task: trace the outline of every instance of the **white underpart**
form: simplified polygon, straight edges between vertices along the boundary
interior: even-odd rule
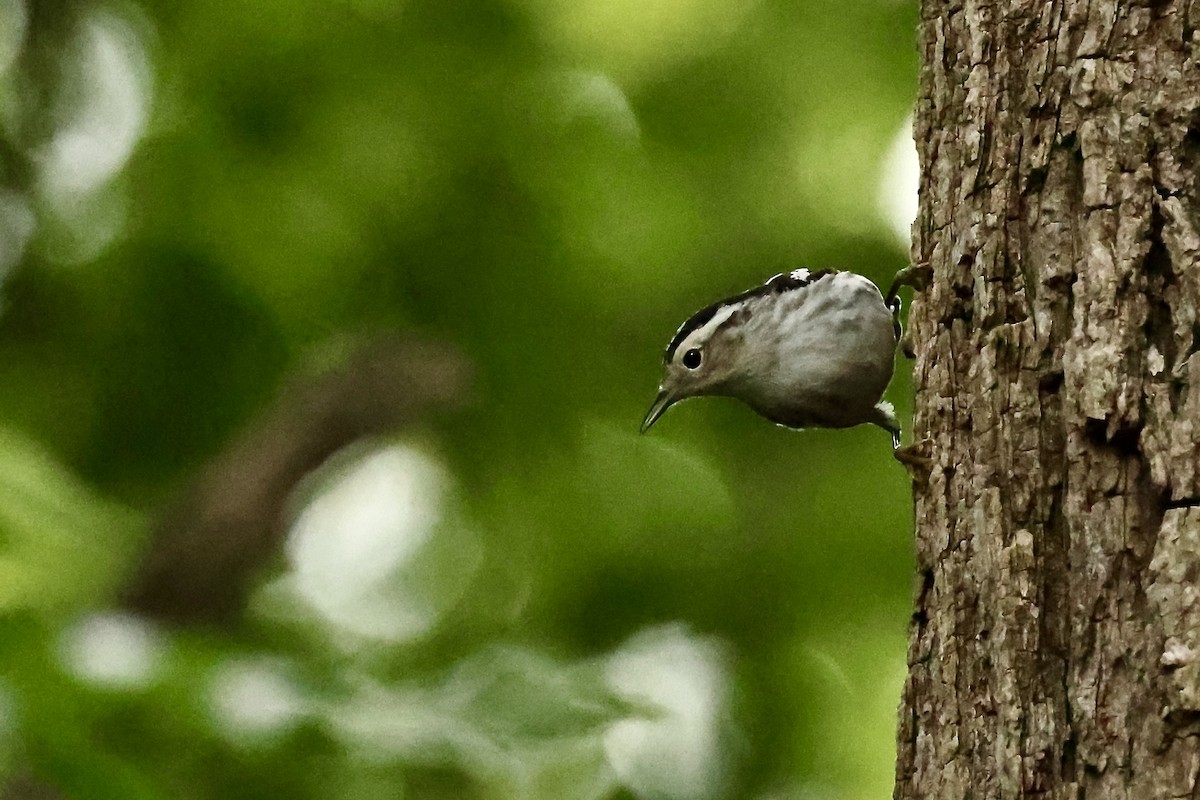
[[[750,313],[742,331],[753,360],[759,363],[745,389],[747,402],[761,407],[849,423],[874,408],[891,377],[894,349],[892,316],[875,284],[855,273],[841,272],[819,278],[808,286],[782,293],[751,298],[747,302]]]

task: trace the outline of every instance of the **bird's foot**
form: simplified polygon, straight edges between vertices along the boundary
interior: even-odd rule
[[[924,439],[906,446],[902,446],[894,439],[896,445],[893,452],[894,458],[899,462],[904,465],[914,480],[926,480],[932,470],[933,462],[931,455],[932,440]]]
[[[890,305],[892,300],[896,297],[899,289],[904,286],[910,287],[917,291],[923,291],[928,285],[932,277],[932,269],[928,262],[921,262],[901,269],[895,276],[887,294],[886,299]]]
[[[885,303],[892,312],[895,337],[903,354],[910,359],[914,357],[914,352],[911,340],[905,333],[901,321],[902,304],[898,294],[900,287],[908,286],[917,291],[922,291],[927,287],[932,275],[932,270],[928,263],[921,263],[904,268],[897,273],[885,298]]]

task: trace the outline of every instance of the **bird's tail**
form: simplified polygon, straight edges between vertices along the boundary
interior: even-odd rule
[[[886,400],[882,400],[875,405],[876,418],[873,422],[891,433],[894,448],[899,447],[901,430],[900,426],[895,414],[894,406]]]

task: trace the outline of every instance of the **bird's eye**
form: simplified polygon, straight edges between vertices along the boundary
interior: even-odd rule
[[[694,370],[700,366],[702,359],[700,350],[696,349],[690,349],[684,353],[682,360],[683,365],[689,369]]]

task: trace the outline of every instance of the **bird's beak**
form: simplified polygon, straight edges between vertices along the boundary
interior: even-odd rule
[[[668,389],[661,387],[659,392],[648,412],[641,426],[640,432],[645,433],[662,415],[668,408],[676,402],[676,399]]]

